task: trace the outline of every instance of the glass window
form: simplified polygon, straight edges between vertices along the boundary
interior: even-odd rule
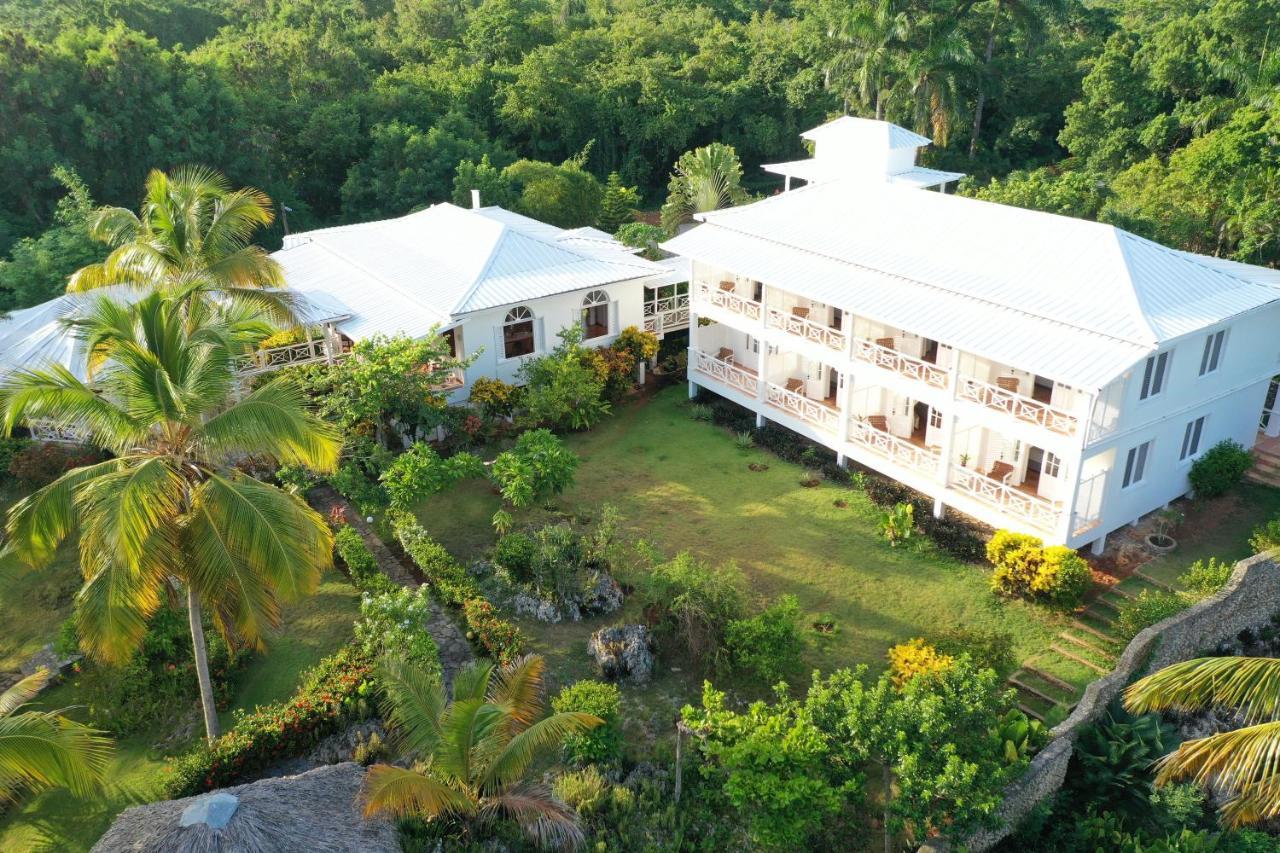
[[[1207,336],[1202,355],[1199,372],[1201,376],[1214,372],[1219,367],[1225,335],[1225,329]]]
[[[1057,455],[1046,451],[1043,457],[1041,471],[1042,476],[1046,476],[1056,478],[1060,476],[1061,466],[1061,460]]]
[[[1199,448],[1205,419],[1205,415],[1187,423],[1184,433],[1184,437],[1181,447],[1179,459],[1184,461],[1197,453]]]
[[[505,319],[503,329],[504,357],[509,359],[534,353],[535,347],[534,321],[532,312],[526,306],[517,306],[508,313]]]
[[[1140,399],[1144,400],[1161,393],[1164,387],[1168,364],[1169,352],[1163,352],[1147,359],[1144,370]]]
[[[1145,478],[1145,468],[1149,455],[1151,442],[1147,441],[1129,450],[1126,459],[1122,488],[1126,488],[1143,482]]]
[[[584,299],[582,313],[582,322],[584,330],[584,339],[591,339],[607,336],[609,332],[609,298],[607,292],[600,290],[590,292]]]

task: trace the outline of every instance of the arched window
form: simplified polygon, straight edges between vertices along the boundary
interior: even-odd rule
[[[609,296],[607,292],[602,290],[595,290],[587,294],[583,301],[582,316],[582,322],[584,330],[584,339],[591,339],[605,336],[609,334]]]
[[[508,312],[504,321],[503,330],[504,358],[513,358],[529,354],[535,351],[534,317],[530,309],[524,306],[517,306]]]

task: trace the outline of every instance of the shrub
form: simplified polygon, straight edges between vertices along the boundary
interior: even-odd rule
[[[8,473],[15,457],[24,451],[33,446],[34,442],[29,439],[11,436],[0,437],[0,472]]]
[[[382,472],[380,479],[392,506],[402,509],[409,509],[426,498],[443,490],[466,478],[481,477],[485,472],[483,461],[471,453],[460,452],[446,458],[442,456],[427,442],[417,442],[400,455]]]
[[[519,387],[495,378],[481,376],[475,379],[471,385],[469,400],[472,404],[478,406],[488,417],[510,417],[520,405],[522,391]]]
[[[742,450],[749,450],[755,447],[755,438],[753,432],[749,431],[743,431],[735,434],[735,443],[738,448]]]
[[[889,511],[882,516],[877,528],[878,533],[888,541],[891,547],[910,539],[914,529],[914,506],[909,503],[898,503]]]
[[[552,700],[553,710],[558,713],[579,712],[591,714],[603,720],[603,724],[581,734],[571,735],[564,740],[565,755],[570,762],[581,765],[612,762],[620,758],[622,742],[620,695],[618,687],[612,684],[591,680],[581,680],[564,688]]]
[[[690,404],[688,411],[691,418],[697,421],[712,421],[714,412],[711,407],[707,405],[698,403]]]
[[[52,443],[29,443],[14,452],[10,447],[11,457],[8,471],[24,489],[36,489],[49,484],[68,471],[100,461],[103,457],[98,451],[85,447],[66,446]]]
[[[1210,558],[1207,563],[1203,560],[1196,560],[1189,569],[1179,577],[1180,584],[1192,595],[1197,598],[1204,598],[1215,594],[1228,582],[1234,569],[1234,564],[1227,561],[1219,561],[1215,558]]]
[[[381,592],[396,588],[395,582],[382,573],[376,559],[359,532],[352,526],[344,524],[336,530],[334,537],[335,552],[347,569],[348,574],[354,586],[363,591]]]
[[[614,350],[628,354],[632,360],[632,365],[640,361],[647,361],[657,356],[660,344],[658,337],[653,332],[643,331],[635,326],[628,326],[622,330],[611,346]]]
[[[1007,632],[960,626],[940,633],[929,640],[939,653],[955,657],[968,655],[976,666],[990,668],[1003,675],[1015,670],[1019,661],[1014,649],[1013,635]]]
[[[364,593],[361,602],[361,614],[354,627],[355,641],[363,653],[371,657],[378,657],[384,652],[390,652],[402,657],[425,671],[440,676],[441,668],[437,646],[427,627],[431,617],[431,601],[425,584],[414,589],[400,587],[377,594]]]
[[[663,255],[662,250],[658,248],[658,244],[667,239],[667,232],[660,227],[644,222],[630,222],[621,226],[615,233],[616,238],[625,245],[641,249],[643,256],[651,260],[657,260]]]
[[[585,553],[579,537],[569,525],[562,523],[544,526],[535,533],[530,578],[537,595],[562,601],[583,589],[586,576]]]
[[[1117,634],[1123,639],[1130,639],[1146,627],[1153,625],[1186,609],[1190,603],[1187,598],[1176,593],[1163,591],[1142,590],[1136,598],[1127,601],[1122,604],[1114,623]]]
[[[522,533],[510,533],[500,538],[494,546],[493,561],[506,570],[517,580],[524,582],[532,580],[533,563],[537,546],[531,537]]]
[[[1198,497],[1211,498],[1223,494],[1238,483],[1253,464],[1252,454],[1240,444],[1228,439],[1213,446],[1193,462],[1189,474],[1190,482]]]
[[[597,348],[586,351],[583,357],[603,384],[603,394],[605,399],[612,402],[621,399],[635,384],[636,360],[629,351],[618,349],[614,346]]]
[[[172,798],[191,796],[257,776],[260,771],[289,757],[302,754],[324,738],[343,729],[352,722],[373,715],[376,703],[372,660],[354,647],[347,647],[324,659],[304,675],[298,691],[285,702],[260,707],[249,713],[238,712],[234,727],[210,744],[202,743],[190,752],[172,761],[167,771],[170,775],[165,784],[165,797]]]
[[[955,660],[951,656],[940,653],[937,649],[922,638],[916,638],[891,647],[887,653],[892,680],[896,687],[901,688],[917,676],[940,672],[952,666]]]
[[[464,601],[462,607],[468,630],[485,651],[497,662],[504,665],[513,662],[522,652],[524,645],[523,635],[515,625],[501,616],[493,606],[485,598],[475,597]]]
[[[688,552],[681,552],[672,560],[655,566],[644,579],[642,596],[646,612],[654,624],[655,634],[694,660],[709,665],[721,664],[725,645],[725,633],[730,622],[740,617],[742,609],[742,574],[732,563],[714,568],[693,558]]]
[[[1278,548],[1280,548],[1280,517],[1269,521],[1265,524],[1255,528],[1250,538],[1249,543],[1254,553],[1260,553]]]
[[[802,641],[798,625],[800,613],[797,599],[792,595],[784,595],[762,612],[750,618],[731,620],[726,628],[726,648],[733,666],[752,673],[769,684],[779,680],[795,668],[802,650]]]
[[[581,344],[583,329],[579,326],[569,326],[558,333],[562,342],[547,354],[530,359],[520,366],[518,376],[524,384],[523,408],[529,424],[576,430],[590,429],[611,412],[610,404],[604,399],[604,383],[584,357],[586,351]]]
[[[993,589],[1002,594],[1033,598],[1063,609],[1071,609],[1079,604],[1091,581],[1091,574],[1087,562],[1072,550],[1063,546],[1045,547],[1038,537],[1002,530],[996,532],[987,546],[987,555],[994,567],[992,582]]]

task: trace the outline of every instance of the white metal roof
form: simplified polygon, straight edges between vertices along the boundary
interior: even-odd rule
[[[851,138],[879,143],[881,147],[893,149],[918,148],[932,144],[930,139],[907,129],[886,121],[848,116],[841,116],[822,125],[803,132],[801,137],[813,141],[819,141],[824,139]]]
[[[1166,341],[1280,298],[1278,289],[1231,273],[1212,260],[1177,252],[1108,225],[899,186],[851,180],[813,185],[749,205],[701,215],[705,223],[665,243],[663,248],[788,289],[1066,383],[1098,389]]]
[[[803,180],[810,184],[850,178],[849,164],[814,158],[804,160],[775,163],[762,165],[761,169],[771,173]],[[965,177],[965,173],[948,172],[919,166],[914,166],[907,170],[886,175],[885,180],[891,183],[900,184],[921,188],[940,186],[952,181]]]
[[[320,293],[348,308],[351,318],[338,326],[351,337],[364,337],[374,333],[419,335],[468,313],[550,295],[662,274],[663,270],[595,229],[566,231],[496,206],[471,210],[444,203],[399,218],[291,235],[274,257],[283,265],[289,287],[305,295]]]

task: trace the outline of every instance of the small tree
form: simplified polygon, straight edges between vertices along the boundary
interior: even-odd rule
[[[552,699],[552,709],[558,713],[582,713],[589,714],[602,720],[602,724],[592,730],[567,736],[564,742],[564,751],[570,761],[577,764],[608,763],[617,760],[622,752],[621,698],[619,688],[613,684],[592,680],[580,680],[564,688]]]
[[[530,424],[572,429],[589,429],[611,412],[610,404],[604,399],[605,381],[592,364],[589,351],[581,345],[583,329],[575,324],[558,332],[562,342],[548,354],[521,364],[519,374],[524,384],[523,404],[525,420]]]
[[[418,442],[394,460],[380,478],[394,508],[408,510],[429,496],[443,490],[463,479],[482,476],[484,472],[484,463],[471,453],[461,452],[447,458],[441,458],[432,446],[424,442]]]
[[[580,227],[594,224],[599,220],[603,190],[598,180],[583,167],[589,147],[560,165],[534,160],[519,160],[504,170],[503,177],[519,190],[519,197],[516,206],[521,213],[544,222],[564,228]]]
[[[646,222],[630,222],[617,229],[614,236],[625,245],[642,250],[641,255],[650,260],[660,260],[664,254],[658,245],[669,236],[664,229]]]
[[[1198,498],[1211,498],[1224,494],[1239,482],[1253,464],[1252,455],[1240,444],[1231,440],[1225,440],[1213,446],[1193,462],[1189,474],[1189,478]]]
[[[687,552],[682,552],[671,560],[653,567],[644,580],[642,596],[646,611],[656,614],[656,633],[695,661],[709,668],[723,663],[726,632],[731,622],[741,616],[743,579],[740,571],[731,563],[713,567],[694,558]]]
[[[597,224],[599,228],[611,234],[615,233],[624,224],[633,221],[639,202],[639,193],[635,187],[628,187],[623,184],[620,175],[616,172],[611,172],[608,177],[603,193],[600,215]]]
[[[577,456],[567,449],[560,440],[548,430],[540,429],[522,433],[513,448],[499,455],[492,464],[491,475],[505,502],[513,508],[527,508],[562,492],[571,485],[579,461]]]
[[[667,232],[673,234],[680,225],[690,220],[693,214],[712,211],[745,203],[751,197],[741,185],[742,169],[737,153],[731,146],[720,143],[713,143],[685,153],[677,160],[668,185],[668,197],[661,210],[662,225]]]
[[[910,539],[914,531],[914,504],[900,502],[882,516],[877,528],[878,532],[888,541],[891,547],[896,547],[900,542],[904,542]]]

